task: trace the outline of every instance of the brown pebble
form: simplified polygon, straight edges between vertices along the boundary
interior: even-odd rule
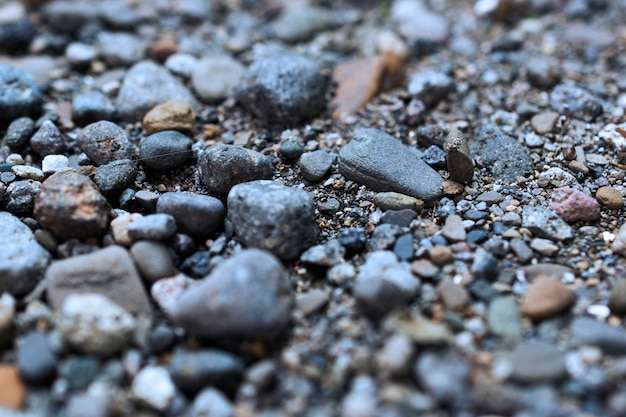
[[[450,278],[444,278],[437,287],[437,292],[441,298],[446,308],[453,310],[459,310],[466,306],[469,301],[469,295],[467,291],[463,286],[455,284]]]
[[[4,364],[0,366],[0,408],[5,408],[13,410],[17,410],[21,409],[24,403],[26,392],[24,385],[19,375],[17,367],[13,365]]]
[[[522,304],[522,312],[533,320],[541,320],[557,316],[563,313],[569,309],[575,301],[575,297],[573,291],[560,281],[548,276],[540,276],[529,287],[524,297]]]
[[[568,165],[571,170],[577,173],[581,173],[585,175],[589,173],[589,168],[583,163],[577,160],[572,160],[574,161],[570,161]]]
[[[178,49],[175,39],[166,38],[158,40],[150,45],[150,55],[155,61],[160,62],[164,62],[170,56],[176,53]]]
[[[411,271],[420,277],[425,278],[433,278],[439,273],[439,268],[435,265],[429,260],[425,259],[421,259],[415,261],[411,263]]]
[[[449,247],[442,245],[437,245],[431,248],[429,252],[431,261],[438,266],[442,266],[453,261],[454,257],[452,252]]]
[[[457,195],[461,194],[464,190],[464,186],[458,182],[450,180],[445,180],[442,184],[441,189],[442,187],[442,192],[446,195]]]
[[[462,132],[458,130],[453,130],[448,135],[444,145],[447,157],[447,165],[449,173],[449,179],[464,184],[471,182],[474,174],[474,164],[469,150],[469,146]]]
[[[464,227],[462,218],[457,215],[451,215],[446,218],[445,224],[442,230],[442,235],[450,241],[456,242],[460,242],[465,241],[467,235]]]
[[[195,117],[195,112],[189,103],[183,102],[172,102],[174,101],[160,104],[151,109],[145,116],[143,120],[144,128],[148,135],[158,132],[168,130],[175,130],[183,132],[188,132],[192,130]]]
[[[610,209],[622,209],[624,206],[624,199],[621,193],[616,189],[612,187],[608,186],[603,186],[598,189],[596,193],[596,198],[600,204],[604,205]]]
[[[534,115],[531,120],[531,124],[534,130],[539,134],[545,134],[550,132],[553,130],[560,115],[556,112],[546,112]]]

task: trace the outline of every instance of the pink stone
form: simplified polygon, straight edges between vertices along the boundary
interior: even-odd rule
[[[554,190],[552,194],[552,200],[550,204],[550,209],[554,211],[568,223],[576,222],[580,220],[585,221],[592,221],[600,219],[600,206],[596,199],[578,190],[567,187],[562,187]]]

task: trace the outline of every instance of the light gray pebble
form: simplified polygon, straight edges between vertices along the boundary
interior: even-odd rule
[[[553,211],[544,207],[536,205],[531,205],[524,208],[522,214],[522,226],[528,229],[539,237],[543,237],[551,240],[562,241],[572,238],[573,234],[571,227]]]
[[[165,62],[165,67],[171,72],[176,75],[180,76],[184,78],[191,78],[194,69],[198,61],[196,57],[192,55],[183,53],[176,53],[169,56]]]
[[[53,174],[65,168],[69,167],[69,159],[64,155],[54,154],[52,155],[48,155],[43,158],[42,163],[42,170],[45,175]]]
[[[307,40],[316,34],[332,26],[332,15],[324,9],[307,5],[297,5],[299,6],[286,7],[281,14],[273,23],[273,30],[276,37],[284,42],[294,43]]]
[[[432,106],[445,97],[454,90],[454,84],[452,79],[442,72],[433,70],[425,70],[412,75],[408,85],[408,93],[425,103],[428,107]]]
[[[571,323],[571,341],[574,346],[578,346],[589,345],[596,346],[603,350],[606,354],[613,355],[622,355],[626,348],[626,331],[618,327],[614,327],[607,323],[601,322],[588,317],[578,317]]]
[[[234,407],[227,397],[217,389],[209,387],[205,389],[196,396],[189,412],[190,417],[231,417],[234,412]]]
[[[319,150],[305,153],[300,157],[299,162],[303,178],[308,181],[315,182],[322,180],[328,173],[335,159],[335,156],[324,150]]]
[[[409,299],[417,293],[420,283],[419,279],[410,272],[409,264],[400,262],[392,251],[378,251],[369,253],[366,257],[366,262],[362,265],[357,280],[367,280],[373,278],[386,280],[397,286],[401,291],[405,299]]]
[[[234,92],[240,81],[245,71],[245,67],[235,59],[227,55],[217,55],[203,58],[195,64],[191,77],[191,83],[196,94],[204,101],[211,103],[217,102],[225,99],[231,96]]]
[[[588,91],[576,86],[573,84],[559,84],[550,92],[550,105],[552,109],[569,117],[582,120],[586,122],[590,122],[603,112],[602,102]]]
[[[144,57],[146,48],[145,41],[133,34],[122,32],[100,32],[97,36],[96,42],[100,55],[109,66],[129,66],[140,60]]]
[[[553,345],[543,342],[524,342],[517,345],[511,354],[511,358],[513,366],[513,371],[511,379],[521,383],[535,383],[557,381],[567,376],[564,355]]]
[[[356,270],[351,264],[347,263],[341,263],[335,265],[328,270],[326,275],[326,279],[333,284],[341,286],[352,280],[356,274]]]
[[[44,177],[44,172],[40,169],[32,166],[22,165],[14,165],[11,169],[14,174],[19,178],[28,179],[39,181],[43,180],[45,176]]]
[[[176,233],[177,229],[175,218],[171,215],[163,213],[156,214],[151,214],[140,218],[132,222],[128,227],[128,236],[134,241],[145,239],[160,242],[165,241],[170,238]]]
[[[470,377],[470,370],[469,366],[462,355],[451,349],[447,349],[440,351],[427,351],[420,354],[415,363],[414,370],[416,379],[422,384],[428,393],[440,404],[454,404],[459,405],[468,400],[469,393],[466,389],[466,385]]]
[[[508,212],[502,216],[502,222],[507,225],[514,226],[519,226],[522,224],[522,220],[521,216],[517,213],[515,212]]]
[[[228,352],[212,348],[189,349],[182,347],[177,347],[174,351],[169,366],[169,371],[175,384],[185,393],[194,394],[200,391],[207,386],[213,386],[225,390],[232,390],[240,381],[245,368],[244,362],[238,357]]]
[[[131,385],[131,393],[133,397],[142,404],[147,406],[155,410],[163,412],[170,406],[176,394],[176,387],[171,379],[170,375],[166,368],[154,365],[149,365],[142,369],[134,378]]]
[[[376,384],[372,377],[365,375],[358,375],[351,381],[350,390],[342,400],[341,405],[341,417],[373,417],[377,415],[378,398]]]
[[[336,239],[332,239],[323,244],[311,247],[301,254],[300,261],[316,265],[331,267],[337,264],[344,262],[343,257],[345,253],[344,247]]]
[[[151,284],[162,278],[174,276],[175,270],[171,253],[166,245],[156,242],[145,240],[134,243],[130,248],[130,252],[145,282]]]
[[[85,43],[77,42],[71,42],[66,48],[65,52],[65,56],[69,64],[74,67],[86,67],[96,58],[97,54],[97,49],[93,46]]]
[[[521,238],[515,238],[510,240],[510,246],[520,262],[520,263],[524,264],[529,263],[533,256],[533,253],[531,249]]]
[[[495,335],[501,337],[510,342],[519,341],[522,337],[521,311],[514,296],[501,296],[493,299],[490,303],[488,308],[487,319],[490,331]]]

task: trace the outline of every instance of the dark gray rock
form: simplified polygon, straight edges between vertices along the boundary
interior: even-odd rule
[[[465,360],[460,354],[453,350],[447,349],[448,350],[436,351],[432,350],[421,353],[415,363],[414,370],[416,379],[435,400],[441,404],[462,404],[468,400],[469,393],[466,388],[466,384],[469,382],[470,372],[469,366]]]
[[[312,195],[302,190],[288,187],[276,182],[263,180],[235,185],[231,190],[227,199],[228,211],[235,233],[243,244],[250,247],[256,247],[268,250],[283,259],[295,259],[303,249],[310,247],[317,239],[318,232]]]
[[[111,120],[115,118],[117,112],[115,107],[109,97],[100,90],[93,90],[95,91],[80,92],[73,95],[71,104],[73,121],[81,125],[85,125],[102,120]]]
[[[72,294],[93,293],[101,294],[131,313],[151,316],[152,308],[148,296],[130,255],[127,250],[119,246],[111,246],[91,253],[53,262],[47,270],[45,276],[48,286],[47,296],[51,306],[56,310],[60,309],[68,295]]]
[[[596,346],[603,350],[606,354],[613,355],[622,355],[626,349],[626,332],[621,328],[612,326],[607,323],[600,322],[591,318],[585,317],[579,317],[574,320],[571,325],[571,338],[573,346],[591,345]]]
[[[493,125],[487,125],[479,131],[476,142],[470,144],[470,150],[473,155],[479,155],[482,159],[483,165],[491,168],[491,172],[494,178],[500,181],[516,181],[518,177],[523,177],[534,172],[533,162],[529,151],[519,142],[512,137],[507,135]]]
[[[329,172],[335,159],[335,156],[324,150],[318,150],[316,151],[304,153],[299,159],[299,163],[302,175],[305,180],[312,182],[317,182],[323,179]]]
[[[192,142],[186,135],[174,130],[168,130],[155,133],[143,139],[140,145],[140,150],[139,155],[142,163],[150,168],[157,170],[169,170],[177,167],[183,164],[187,160],[191,153],[191,148]]]
[[[67,169],[56,173],[46,179],[42,184],[35,200],[34,215],[43,228],[50,230],[60,239],[97,237],[103,235],[108,225],[110,207],[107,201],[98,190],[96,186],[88,177],[70,169]]]
[[[162,278],[171,277],[175,275],[175,271],[172,256],[167,246],[161,243],[147,240],[143,240],[135,243],[130,247],[130,252],[142,276],[147,283],[151,284]]]
[[[0,253],[0,293],[7,292],[16,296],[22,296],[30,292],[41,279],[51,257],[49,253],[41,246],[37,242],[31,230],[16,217],[6,212],[0,212],[0,240],[3,244]]]
[[[243,251],[222,263],[207,277],[184,292],[173,309],[172,316],[175,323],[199,337],[216,338],[232,337],[272,339],[279,335],[288,324],[293,300],[290,281],[286,270],[278,259],[266,251],[254,249]]]
[[[408,85],[408,93],[424,103],[427,107],[431,107],[444,98],[449,94],[454,91],[454,84],[452,79],[445,74],[439,71],[430,70],[427,70],[414,74],[411,78]]]
[[[39,129],[30,139],[30,144],[33,150],[42,157],[47,155],[56,154],[62,154],[66,147],[64,137],[54,123],[49,120],[45,120]]]
[[[30,138],[35,131],[35,123],[30,117],[21,117],[11,121],[4,138],[4,143],[12,149],[19,150],[25,146],[29,141]]]
[[[393,251],[396,255],[401,261],[406,261],[411,259],[414,255],[413,242],[413,238],[411,234],[407,234],[399,237],[394,244]]]
[[[100,12],[100,7],[95,7],[92,2],[84,1],[62,0],[51,2],[46,4],[42,11],[42,15],[45,19],[53,28],[62,33],[70,33],[75,31],[88,22],[93,20],[99,16]]]
[[[556,381],[565,377],[567,374],[564,355],[554,346],[550,344],[542,342],[525,342],[517,345],[511,354],[511,359],[513,366],[513,372],[511,379],[523,383],[535,383]]]
[[[27,214],[32,212],[36,197],[41,187],[40,181],[28,180],[17,181],[11,182],[6,189],[4,195],[4,199],[6,202],[6,209],[15,214]]]
[[[588,122],[592,121],[603,112],[602,102],[597,98],[587,91],[572,84],[559,84],[554,88],[550,94],[550,105],[552,109],[569,117],[582,120]]]
[[[194,394],[198,392],[208,385],[216,386],[224,389],[231,390],[238,385],[243,375],[245,366],[241,359],[230,353],[215,349],[191,350],[179,347],[175,349],[169,365],[169,371],[175,384],[183,391],[190,394]]]
[[[29,73],[7,65],[0,65],[0,122],[5,126],[16,118],[26,116],[35,117],[40,114],[43,101],[43,95],[35,80]]]
[[[194,108],[198,104],[190,91],[176,78],[163,67],[151,61],[142,61],[130,67],[125,76],[116,101],[116,106],[122,118],[129,121],[141,121],[146,113],[157,105],[169,101],[180,101],[190,103]]]
[[[12,22],[4,22],[0,28],[0,50],[13,54],[18,54],[28,52],[28,47],[32,41],[36,36],[38,32],[37,27],[30,19],[27,18]]]
[[[422,158],[428,165],[436,169],[446,169],[446,153],[440,146],[432,145],[423,152]]]
[[[77,143],[81,150],[97,165],[103,165],[116,160],[127,159],[133,159],[136,153],[136,148],[130,140],[127,131],[115,124],[109,121],[102,120],[91,124],[82,129],[77,138]]]
[[[134,241],[145,239],[155,241],[165,241],[173,236],[177,232],[176,222],[173,216],[165,213],[158,213],[145,216],[133,221],[128,227],[128,236]]]
[[[58,358],[53,352],[47,339],[46,335],[37,331],[32,331],[17,340],[16,358],[16,362],[20,375],[28,382],[36,384],[45,384],[50,383],[57,373]]]
[[[353,293],[356,300],[359,306],[368,317],[375,320],[379,319],[387,314],[395,308],[403,304],[404,296],[400,288],[391,282],[380,277],[372,277],[365,279],[359,279],[354,286]]]
[[[381,222],[391,224],[397,225],[401,227],[408,227],[413,220],[417,217],[417,213],[411,209],[403,209],[401,210],[389,210],[385,211],[381,218]]]
[[[348,228],[341,231],[338,237],[339,242],[346,250],[346,254],[351,255],[360,252],[364,250],[367,242],[367,236],[364,229],[356,228]]]
[[[267,180],[272,179],[273,173],[272,163],[270,158],[258,152],[234,145],[217,144],[199,153],[198,162],[201,180],[206,187],[208,192],[212,194],[223,195],[228,193],[232,187],[238,184],[256,180]]]
[[[415,154],[411,152],[399,141],[378,129],[359,129],[355,131],[353,140],[341,149],[339,160],[339,170],[345,177],[376,191],[395,191],[431,203],[441,195],[441,187],[443,180],[439,174],[431,168]]]
[[[122,159],[102,165],[97,168],[93,179],[102,194],[108,197],[112,197],[117,195],[123,191],[124,189],[133,185],[138,173],[138,169],[136,163],[129,159]]]
[[[220,200],[216,198],[208,196],[183,192],[168,192],[159,197],[157,204],[157,212],[170,214],[174,217],[179,232],[186,234],[197,240],[203,240],[210,237],[223,228],[225,216],[225,210],[224,206]]]
[[[326,105],[325,92],[327,83],[318,66],[312,61],[302,56],[289,54],[265,58],[255,62],[247,69],[236,92],[236,98],[248,111],[258,118],[271,123],[277,123],[285,125],[294,125],[318,115]]]

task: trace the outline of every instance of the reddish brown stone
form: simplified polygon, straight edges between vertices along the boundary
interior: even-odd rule
[[[568,223],[575,222],[580,220],[585,221],[592,221],[600,219],[600,205],[594,198],[578,190],[567,187],[562,187],[554,190],[552,194],[552,200],[550,204],[550,209],[554,211]]]
[[[150,45],[150,55],[154,60],[159,62],[163,62],[170,56],[177,52],[177,45],[174,39],[167,38],[163,38],[158,40]]]
[[[0,365],[0,408],[6,408],[14,410],[18,410],[22,408],[26,393],[24,385],[18,373],[17,367],[10,365]]]

